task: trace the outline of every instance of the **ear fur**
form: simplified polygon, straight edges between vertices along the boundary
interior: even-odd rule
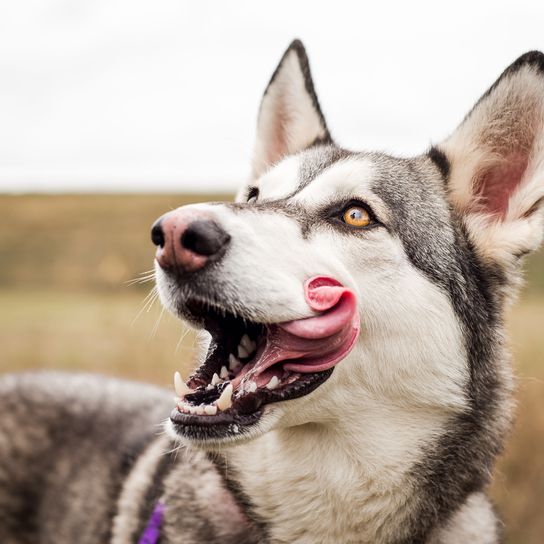
[[[271,166],[281,160],[284,156],[298,152],[317,142],[330,143],[331,138],[315,92],[308,59],[303,44],[298,40],[294,40],[285,52],[266,89],[260,107],[257,126],[257,134],[253,157],[252,178],[256,179]]]
[[[544,228],[544,55],[536,51],[524,54],[508,67],[477,103],[458,128],[447,140],[438,146],[438,150],[445,154],[449,164],[448,187],[451,203],[463,218],[469,234],[476,248],[486,260],[506,264],[537,248],[542,239]]]

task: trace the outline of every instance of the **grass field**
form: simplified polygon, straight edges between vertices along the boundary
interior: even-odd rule
[[[188,197],[168,195],[140,196],[0,196],[0,211],[3,221],[0,238],[0,371],[45,368],[88,370],[153,382],[169,387],[174,369],[187,373],[192,361],[193,334],[160,309],[158,301],[147,308],[144,301],[152,283],[130,286],[125,283],[151,267],[154,249],[149,241],[149,225],[161,213],[186,201]],[[542,511],[544,487],[544,257],[541,253],[530,260],[528,286],[508,318],[516,369],[519,377],[518,392],[519,405],[517,423],[497,471],[492,493],[505,522],[506,543],[511,544],[542,544],[544,540],[544,517]]]

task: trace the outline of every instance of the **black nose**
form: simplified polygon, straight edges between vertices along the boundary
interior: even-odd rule
[[[164,247],[165,241],[164,233],[161,225],[161,221],[159,218],[152,227],[151,232],[151,239],[153,244],[159,247]]]
[[[180,241],[183,247],[197,254],[205,256],[211,256],[216,254],[225,249],[231,238],[229,234],[223,230],[224,229],[215,222],[210,220],[197,220],[190,223],[182,234]]]

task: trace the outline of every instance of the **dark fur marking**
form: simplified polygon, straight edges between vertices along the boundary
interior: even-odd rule
[[[170,471],[175,465],[176,460],[173,453],[165,453],[159,460],[155,468],[152,479],[152,484],[147,488],[143,502],[140,506],[140,510],[138,518],[139,522],[137,533],[134,537],[139,537],[143,532],[147,525],[151,514],[157,502],[162,495],[164,482]],[[153,447],[154,442],[150,442],[148,448]]]
[[[447,183],[450,174],[451,166],[449,161],[445,153],[435,146],[432,146],[428,152],[429,157],[437,167],[442,175],[442,176]]]
[[[238,505],[245,514],[255,525],[258,528],[261,538],[260,542],[264,544],[269,541],[268,531],[266,522],[255,513],[253,505],[249,497],[243,490],[239,484],[235,469],[231,466],[227,466],[225,459],[220,453],[208,452],[207,455],[210,461],[216,466],[217,470],[223,481],[227,490],[231,493]]]
[[[120,462],[121,470],[124,475],[128,475],[128,474],[133,468],[135,463],[146,448],[149,443],[149,436],[139,436],[137,440],[133,444],[129,445],[124,453]]]

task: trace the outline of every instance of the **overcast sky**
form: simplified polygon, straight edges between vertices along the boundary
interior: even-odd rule
[[[405,2],[319,1],[97,0],[14,0],[0,5],[0,191],[151,191],[155,190],[190,191],[233,189],[247,174],[259,101],[265,86],[286,45],[296,36],[302,39],[308,50],[318,94],[334,138],[348,148],[377,149],[404,155],[417,153],[448,134],[482,93],[511,61],[529,49],[544,49],[544,2],[495,2]]]

